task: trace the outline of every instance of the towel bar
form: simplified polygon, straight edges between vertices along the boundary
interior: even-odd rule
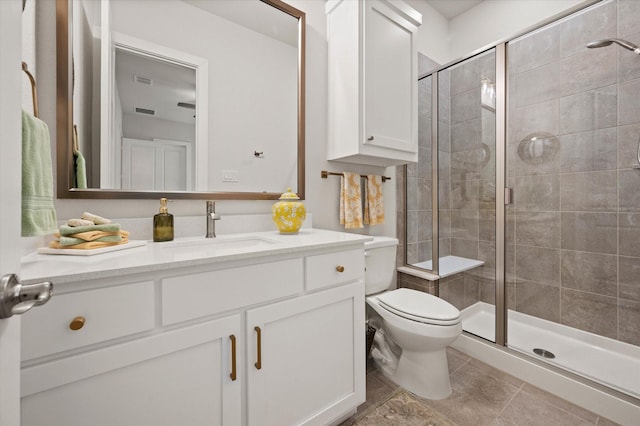
[[[336,176],[342,176],[343,174],[344,173],[335,172],[331,172],[323,170],[322,172],[321,170],[321,178],[326,179],[329,175]],[[383,176],[382,177],[382,182],[386,182],[387,180],[391,180],[391,177]],[[361,177],[366,179],[368,177],[365,175],[360,175]]]
[[[27,63],[23,61],[22,64],[22,69],[27,75],[31,84],[32,92],[33,111],[35,117],[39,117],[37,97],[37,91],[36,82],[34,76],[29,72]]]

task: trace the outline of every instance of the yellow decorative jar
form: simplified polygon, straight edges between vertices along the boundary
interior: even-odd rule
[[[297,195],[289,188],[286,192],[282,194],[278,201],[272,207],[272,218],[281,234],[294,234],[298,232],[302,225],[306,217],[306,208]]]

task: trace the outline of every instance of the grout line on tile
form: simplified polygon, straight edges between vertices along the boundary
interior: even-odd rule
[[[522,392],[524,387],[526,383],[523,382],[518,388],[516,392],[514,392],[513,396],[509,399],[498,413],[495,418],[496,421],[500,416],[506,409],[519,393]]]

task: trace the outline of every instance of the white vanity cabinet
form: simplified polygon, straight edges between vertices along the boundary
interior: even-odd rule
[[[46,307],[23,319],[22,357],[25,366],[22,370],[22,425],[149,425],[204,424],[210,425],[241,424],[241,384],[231,379],[233,342],[229,336],[241,336],[241,320],[238,314],[177,329],[156,330],[156,302],[155,279],[139,282],[124,282],[117,285],[56,295]]]
[[[328,48],[328,118],[329,126],[328,159],[368,165],[387,166],[416,162],[418,157],[417,66],[416,32],[422,21],[422,15],[400,0],[328,0],[326,4]]]
[[[237,378],[234,382],[230,376],[232,369],[230,336],[240,336],[240,319],[238,315],[170,331],[24,368],[22,372],[22,425],[63,425],[68,426],[105,425],[241,425],[241,385]]]
[[[22,418],[22,426],[57,425],[215,425],[242,426],[327,425],[348,414],[365,400],[364,295],[364,250],[361,244],[303,251],[202,265],[92,280],[88,290],[73,282],[46,305],[23,319]],[[79,316],[84,319],[81,326],[77,329]]]

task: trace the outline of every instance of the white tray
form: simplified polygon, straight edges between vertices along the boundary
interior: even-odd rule
[[[38,248],[36,253],[43,254],[68,255],[84,256],[88,256],[122,250],[146,245],[148,241],[142,240],[130,240],[128,243],[92,249],[60,249],[45,247]]]

